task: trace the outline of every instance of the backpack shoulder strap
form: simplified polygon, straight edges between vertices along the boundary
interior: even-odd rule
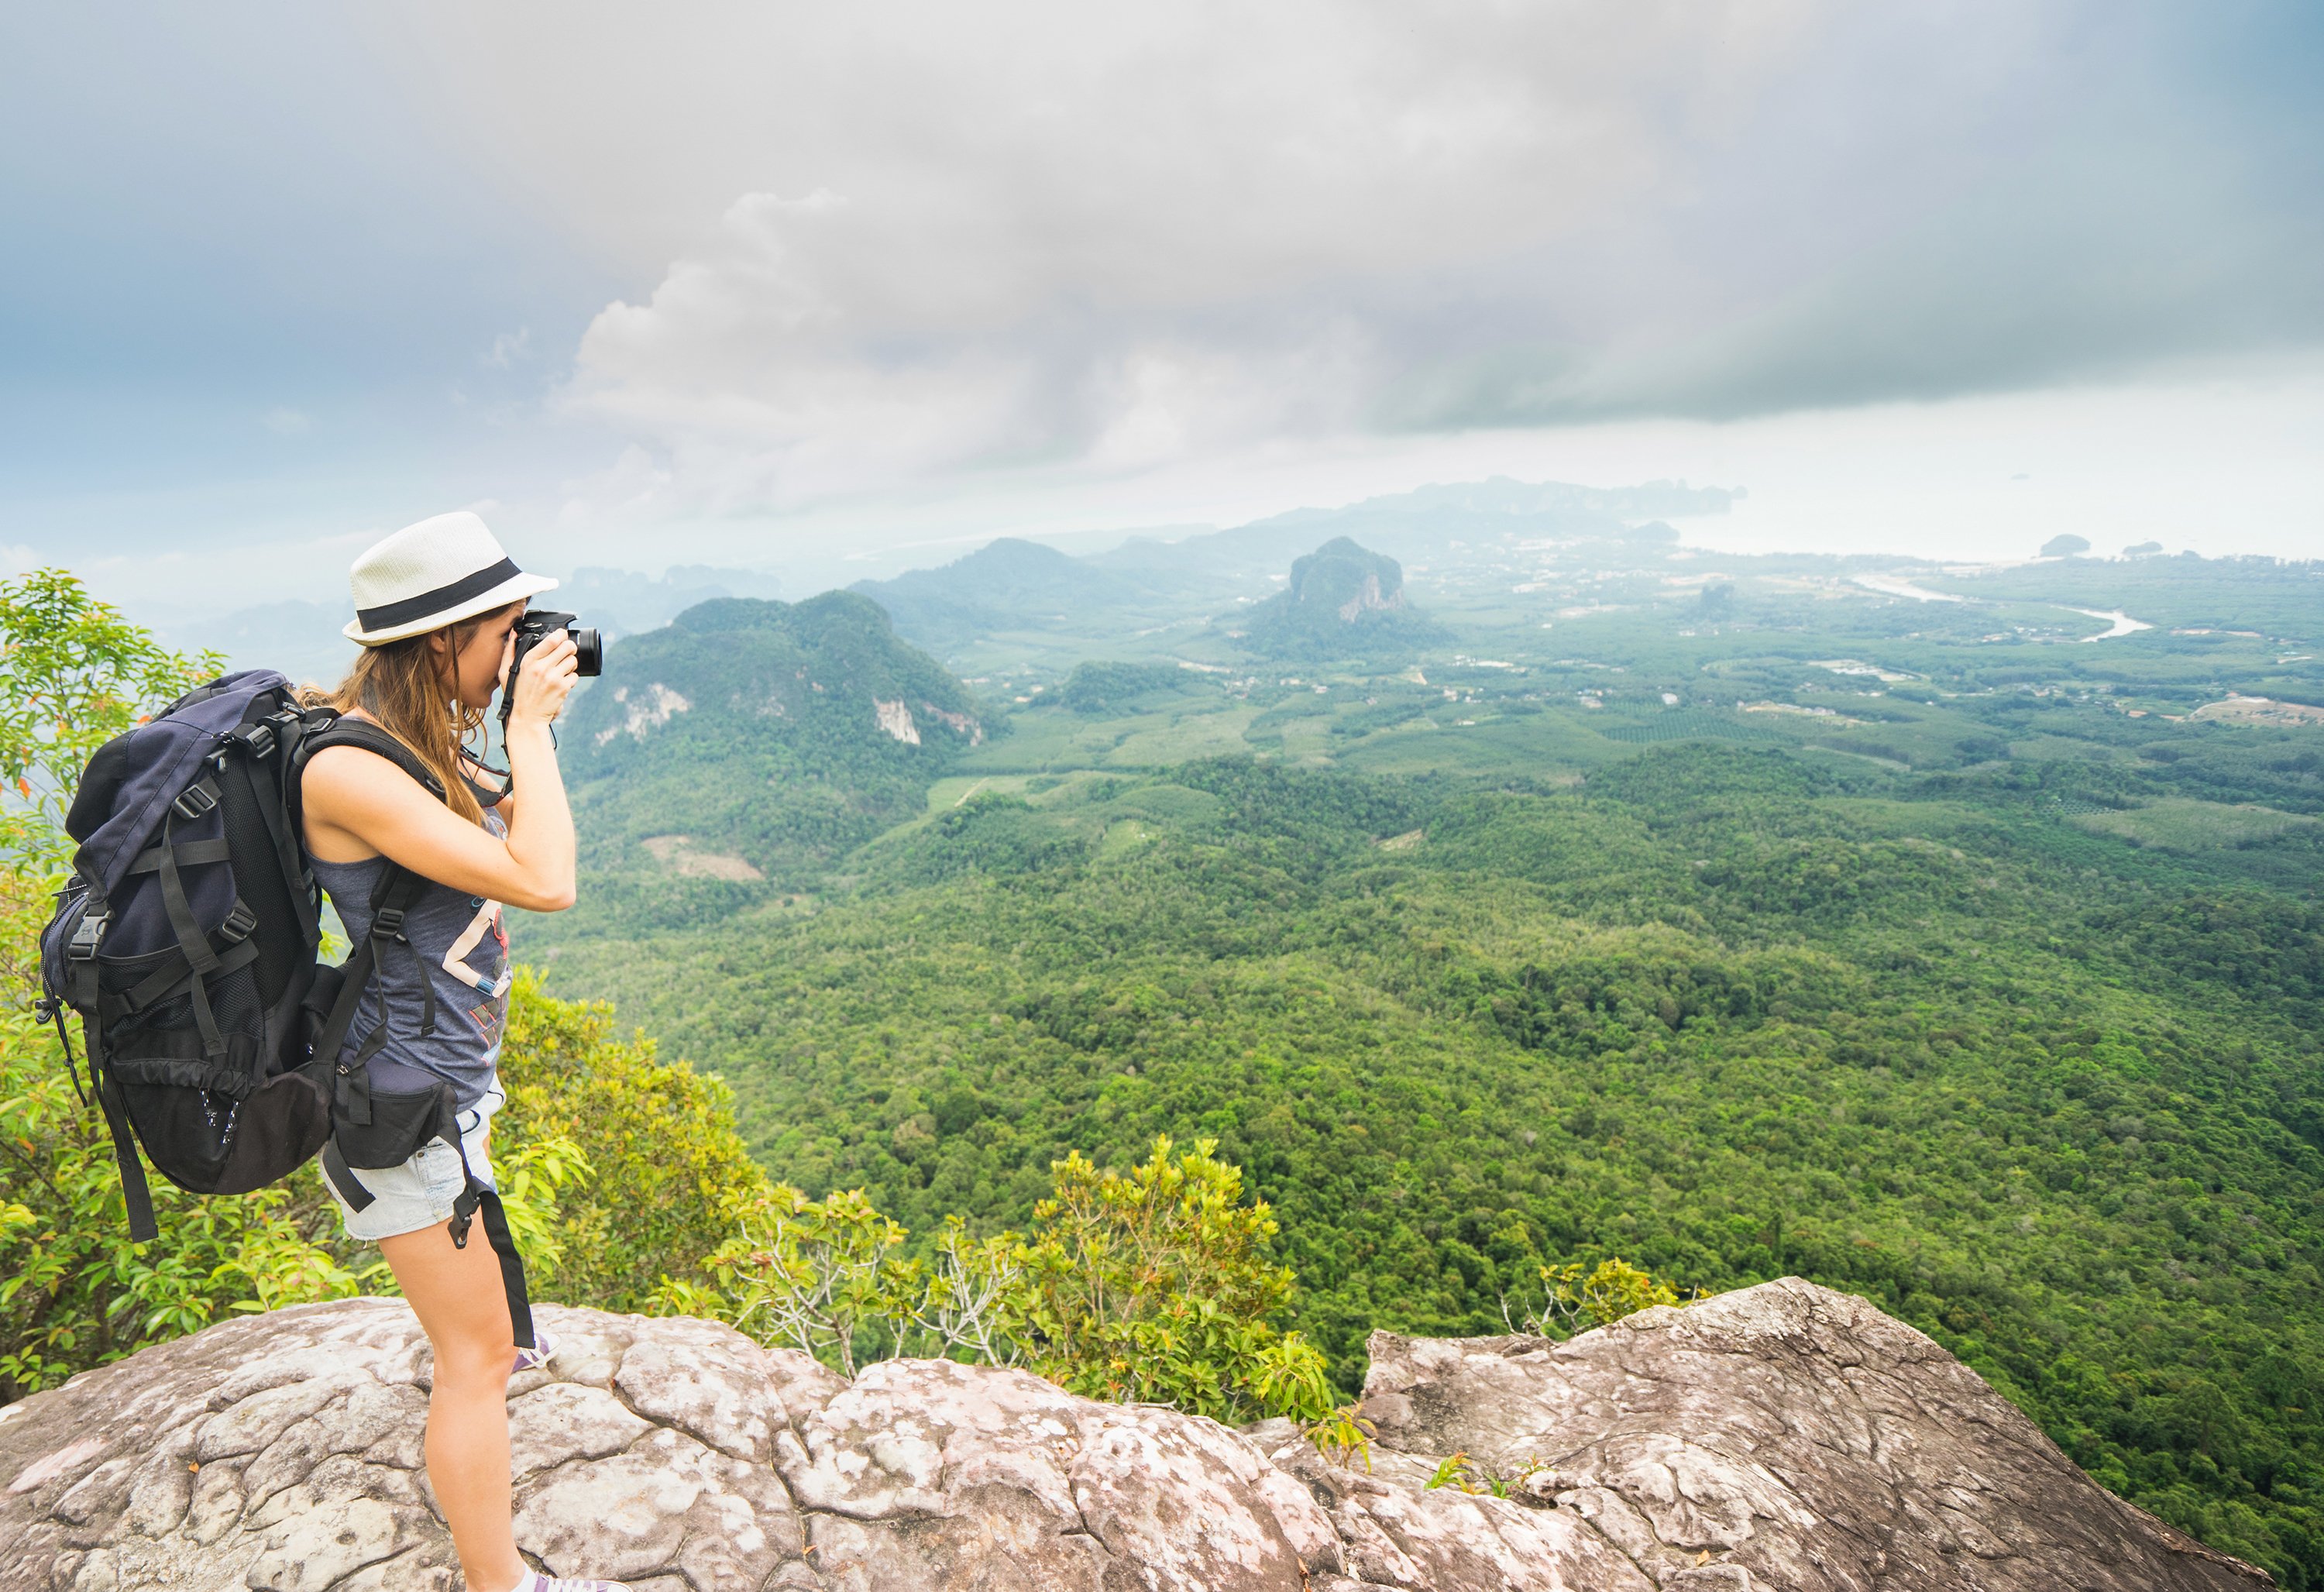
[[[315,752],[335,745],[353,745],[390,760],[441,801],[447,793],[440,780],[409,746],[375,724],[342,715],[335,719],[327,727],[303,736],[296,756],[293,777],[302,777],[305,765]]]
[[[408,943],[402,930],[402,919],[429,881],[389,858],[374,889],[372,929],[346,962],[343,987],[318,1037],[314,1054],[330,1058],[336,1072],[335,1114],[343,1119],[364,1125],[371,1119],[366,1063],[388,1036],[385,1017],[354,1058],[340,1055],[363,992],[375,973],[389,944]],[[447,799],[444,785],[407,745],[375,724],[340,714],[324,727],[304,734],[293,761],[293,787],[301,783],[306,762],[315,752],[333,745],[352,745],[387,759],[440,801]],[[436,1015],[434,989],[423,973],[421,989],[424,1005],[420,1032],[433,1033]]]

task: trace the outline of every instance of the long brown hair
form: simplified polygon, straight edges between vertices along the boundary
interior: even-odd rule
[[[458,656],[479,629],[509,612],[503,607],[437,630],[364,648],[335,690],[306,686],[299,693],[303,705],[331,705],[343,713],[358,708],[415,753],[442,782],[450,808],[473,823],[483,823],[483,809],[462,774],[464,743],[485,730],[487,709],[462,704],[454,695]],[[432,635],[446,635],[448,651],[440,656],[429,646]]]

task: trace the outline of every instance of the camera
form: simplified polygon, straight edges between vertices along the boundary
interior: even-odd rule
[[[504,729],[512,711],[514,681],[530,649],[561,629],[573,638],[577,675],[595,677],[602,673],[603,642],[597,628],[577,626],[577,614],[553,611],[537,610],[525,612],[513,629],[514,647],[503,691],[500,718]]]

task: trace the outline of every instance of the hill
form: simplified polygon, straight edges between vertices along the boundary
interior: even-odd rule
[[[1402,568],[1397,560],[1367,549],[1342,536],[1294,562],[1286,590],[1250,611],[1240,628],[1249,649],[1264,656],[1286,658],[1385,658],[1436,639],[1443,633],[1415,612],[1406,595]]]
[[[685,903],[736,899],[739,887],[792,879],[920,809],[927,787],[958,755],[985,740],[983,713],[972,694],[932,658],[896,637],[881,608],[862,596],[834,592],[798,603],[724,598],[689,609],[669,626],[610,646],[604,676],[579,697],[564,734],[567,775],[586,841],[583,866],[613,891],[595,909],[609,919],[646,906],[657,916]]]
[[[1071,627],[1093,613],[1139,603],[1145,594],[1137,583],[1047,546],[1005,537],[940,568],[914,571],[886,580],[860,582],[849,589],[875,602],[889,614],[898,633],[940,657],[991,633]]]

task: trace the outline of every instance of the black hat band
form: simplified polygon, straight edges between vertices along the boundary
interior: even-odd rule
[[[428,593],[374,608],[359,609],[355,618],[366,632],[395,627],[435,614],[485,593],[522,573],[511,558],[504,557],[497,564]]]

